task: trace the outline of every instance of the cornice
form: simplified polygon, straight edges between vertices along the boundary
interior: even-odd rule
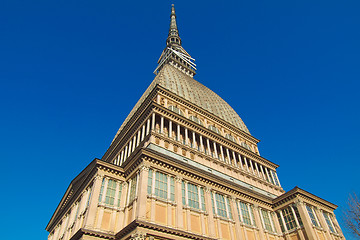
[[[167,227],[153,223],[148,222],[136,219],[129,224],[119,232],[115,235],[115,238],[120,240],[133,231],[138,228],[153,230],[157,232],[173,235],[186,238],[188,239],[209,240],[217,240],[214,238],[206,237],[204,236],[192,233],[182,230],[169,227]],[[148,235],[152,235],[154,234],[150,234]]]
[[[82,237],[85,235],[99,238],[104,239],[108,239],[113,240],[115,239],[115,235],[101,232],[99,231],[91,230],[83,228],[81,228],[69,239],[72,240],[76,240],[83,239]]]
[[[199,133],[201,133],[210,140],[217,141],[215,142],[225,144],[229,147],[238,152],[243,154],[244,156],[258,161],[265,165],[265,166],[270,167],[275,169],[279,167],[279,165],[274,163],[267,159],[243,147],[237,143],[233,142],[221,135],[213,132],[205,127],[195,123],[183,116],[179,115],[164,107],[156,103],[153,103],[154,106],[153,111],[161,115],[167,116],[171,120],[176,120],[180,122],[189,129],[195,129]]]
[[[193,110],[202,114],[206,116],[212,120],[220,124],[221,125],[223,125],[242,136],[243,137],[248,139],[257,143],[261,141],[248,133],[231,124],[212,113],[206,110],[187,100],[175,94],[163,87],[159,85],[155,86],[161,91],[159,92],[172,98],[176,101],[185,105]]]
[[[272,198],[259,194],[244,187],[236,185],[232,182],[217,176],[213,175],[209,175],[209,173],[204,171],[200,169],[195,169],[185,165],[170,157],[159,153],[149,149],[141,149],[141,151],[144,156],[144,160],[155,163],[161,166],[168,168],[181,174],[201,181],[207,184],[222,190],[225,190],[231,193],[253,201],[258,202],[262,204],[268,205],[272,203]]]
[[[291,200],[297,197],[299,197],[309,200],[307,201],[315,202],[326,207],[330,209],[335,210],[338,206],[321,198],[302,189],[296,186],[296,187],[273,200],[273,203],[274,207],[275,207]]]

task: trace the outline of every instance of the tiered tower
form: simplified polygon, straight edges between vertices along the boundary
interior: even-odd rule
[[[337,206],[303,190],[296,187],[286,193],[282,188],[276,172],[278,165],[260,156],[257,145],[259,140],[252,136],[241,118],[221,97],[194,79],[196,68],[193,58],[184,50],[177,26],[174,6],[172,6],[170,28],[165,48],[159,60],[155,78],[122,124],[110,146],[102,158],[93,160],[71,183],[46,228],[50,232],[48,240],[87,239],[192,239],[303,240],[332,240],[345,239],[333,212]]]

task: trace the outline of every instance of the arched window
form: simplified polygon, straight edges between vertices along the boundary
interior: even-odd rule
[[[184,113],[178,108],[174,106],[170,106],[167,108],[174,112],[182,116],[184,116]]]
[[[202,121],[198,118],[194,116],[190,116],[189,119],[194,122],[198,123],[198,124],[203,126],[203,125]]]
[[[231,135],[230,134],[226,134],[225,137],[226,138],[236,143],[236,142],[235,138]]]
[[[220,134],[220,133],[219,129],[214,126],[215,125],[209,125],[208,128],[209,129],[212,131],[218,133],[216,134]]]

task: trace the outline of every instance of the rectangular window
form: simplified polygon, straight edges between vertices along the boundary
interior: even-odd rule
[[[186,182],[182,181],[182,201],[183,205],[186,205],[185,192],[185,183]]]
[[[175,201],[175,179],[174,177],[170,177],[170,199],[171,201]]]
[[[201,204],[202,205],[201,208],[203,211],[206,211],[205,200],[204,194],[204,190],[201,186],[200,190]]]
[[[243,219],[243,223],[247,224],[248,225],[253,225],[254,221],[252,221],[252,219],[253,213],[249,212],[252,211],[252,208],[245,203],[241,202],[238,202],[240,208],[240,212],[241,214]]]
[[[119,189],[118,194],[117,207],[120,207],[120,203],[122,190],[122,185],[123,184],[119,183]]]
[[[167,175],[159,172],[156,172],[155,175],[155,196],[159,197],[160,198],[167,199]]]
[[[108,182],[106,193],[105,200],[105,204],[113,206],[114,204],[116,188],[116,181],[110,179]]]
[[[306,208],[309,216],[313,225],[317,227],[319,227],[319,225],[315,216],[315,211],[314,213],[313,208],[308,205],[306,205]]]
[[[225,200],[224,196],[217,193],[216,192],[215,197],[217,208],[218,215],[223,217],[227,217],[225,204]]]
[[[336,233],[336,232],[333,226],[330,218],[328,213],[324,212],[323,211],[323,215],[327,224],[329,228],[332,233]]]
[[[283,216],[286,226],[287,230],[289,231],[296,228],[297,227],[296,222],[294,216],[290,207],[288,207],[282,210]]]
[[[282,231],[284,234],[285,230],[284,226],[280,213],[279,212],[275,213],[277,214],[278,220]]]
[[[184,181],[182,181],[182,195],[183,205],[187,205],[192,208],[201,210],[205,211],[206,210],[205,205],[205,199],[204,192],[203,188],[191,183],[187,183]],[[186,197],[186,192],[187,194],[187,200]]]
[[[196,185],[189,183],[187,184],[188,192],[188,205],[192,208],[200,209],[199,208],[199,198],[198,189]]]
[[[152,169],[149,169],[148,174],[148,181],[147,192],[150,196],[152,193],[152,185],[153,177],[153,173]]]
[[[137,174],[130,180],[131,182],[129,199],[129,203],[132,203],[136,196],[137,179]]]
[[[100,203],[102,200],[103,192],[104,192],[105,178],[103,178],[101,187],[100,191],[99,200]]]
[[[225,202],[226,200],[227,206],[228,218],[232,219],[233,217],[232,218],[232,213],[230,203],[230,199],[227,197],[225,197]]]
[[[216,214],[215,209],[215,207],[213,195],[211,192],[211,199],[213,212],[214,216]]]
[[[230,218],[231,213],[230,212],[227,212],[227,208],[226,204],[227,204],[225,199],[227,198],[222,195],[217,193],[215,193],[215,198],[217,214],[218,215],[225,218]]]
[[[260,210],[262,215],[264,227],[267,230],[273,232],[272,224],[271,223],[271,218],[270,220],[271,216],[270,217],[269,212],[263,209]]]

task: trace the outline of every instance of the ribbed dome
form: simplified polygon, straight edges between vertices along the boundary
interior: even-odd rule
[[[118,131],[114,140],[135,112],[157,84],[203,109],[208,111],[243,131],[250,134],[250,133],[246,126],[240,117],[228,103],[226,102],[219,96],[211,90],[188,75],[182,72],[176,68],[166,63],[160,71],[127,117]]]
[[[227,122],[248,133],[250,133],[243,121],[230,105],[226,102],[218,95],[214,92],[188,75],[183,73],[169,64],[167,64],[154,79],[158,84],[179,96],[208,111],[219,117]]]

